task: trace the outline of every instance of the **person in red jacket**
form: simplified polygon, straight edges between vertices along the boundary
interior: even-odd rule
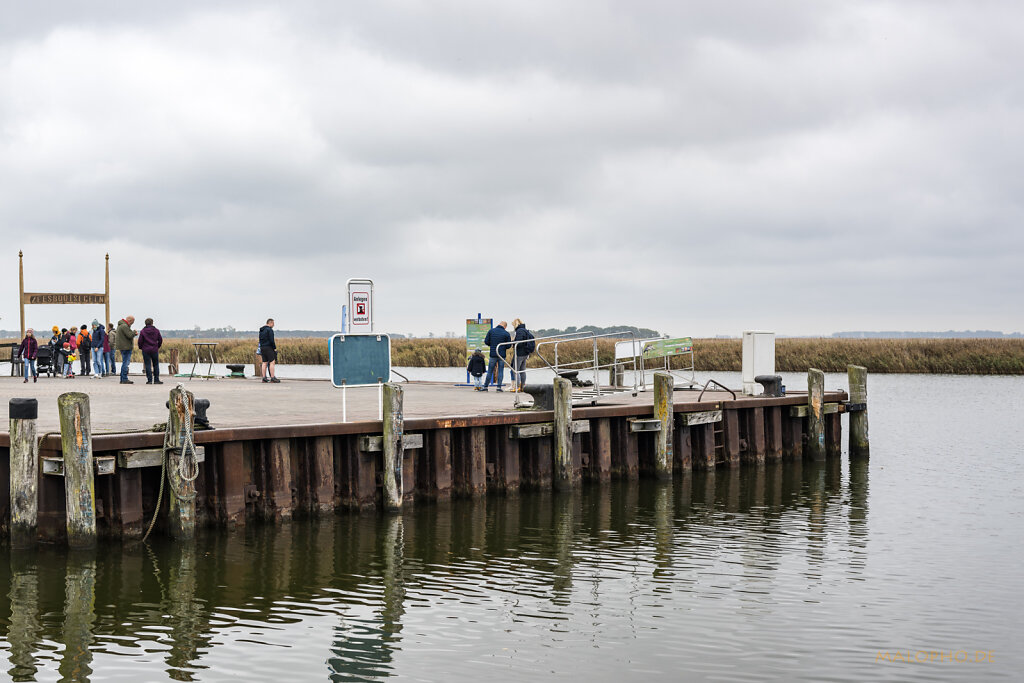
[[[38,378],[38,374],[36,366],[36,361],[38,349],[38,343],[34,336],[34,329],[28,328],[19,348],[19,354],[23,361],[24,379],[24,383],[28,383],[30,368],[34,383]]]

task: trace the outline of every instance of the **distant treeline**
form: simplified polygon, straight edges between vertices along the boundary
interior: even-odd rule
[[[661,336],[659,332],[646,328],[640,328],[633,326],[617,326],[601,327],[590,325],[585,325],[581,327],[570,326],[563,329],[553,328],[547,328],[532,330],[533,334],[538,337],[577,333],[612,334],[622,334],[627,337],[630,333],[636,334],[638,338],[644,338],[657,337]]]
[[[1006,333],[1000,331],[986,330],[978,330],[974,331],[968,330],[960,331],[949,330],[940,332],[902,331],[849,331],[832,333],[832,338],[935,338],[942,339],[965,338],[991,339],[1012,338],[1024,338],[1024,334],[1020,332]]]

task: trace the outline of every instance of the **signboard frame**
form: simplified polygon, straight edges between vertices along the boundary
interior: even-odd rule
[[[21,334],[23,338],[26,332],[25,305],[105,305],[105,322],[109,327],[110,321],[110,289],[109,266],[109,253],[105,255],[105,288],[104,293],[61,293],[25,292],[24,280],[23,251],[19,251],[19,299]]]
[[[467,365],[473,353],[478,346],[483,350],[486,359],[489,353],[489,348],[484,342],[487,332],[493,328],[493,318],[482,318],[480,312],[475,319],[466,318],[466,361]],[[469,386],[471,381],[469,372],[467,368],[466,386]]]
[[[366,278],[349,278],[347,282],[347,323],[341,332],[349,334],[369,334],[374,333],[374,284],[372,279]]]
[[[332,386],[339,388],[363,386],[375,386],[390,380],[392,355],[391,350],[391,340],[388,334],[366,334],[354,333],[352,334],[336,334],[331,336],[328,341],[329,345],[329,364],[331,368],[331,378]],[[372,381],[365,381],[349,382],[344,378],[339,384],[334,363],[342,361],[335,358],[335,340],[340,339],[341,344],[350,338],[372,338],[379,342],[385,342],[387,371],[381,374],[373,373],[377,377]]]

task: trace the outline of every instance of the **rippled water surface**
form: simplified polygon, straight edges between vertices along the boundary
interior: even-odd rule
[[[528,680],[571,676],[577,680],[1015,680],[1024,663],[1019,642],[1024,633],[1021,535],[1024,512],[1022,465],[1024,378],[874,376],[870,378],[872,458],[868,463],[799,464],[691,475],[663,485],[648,481],[585,487],[575,496],[534,493],[415,507],[400,516],[340,516],[329,521],[204,534],[193,547],[166,542],[130,547],[106,545],[96,555],[75,555],[52,549],[0,557],[7,603],[0,606],[0,667],[11,680],[206,681],[372,680],[395,676],[408,680]],[[895,663],[891,658],[925,651],[961,653],[984,661]],[[828,387],[845,386],[845,377],[828,376]]]

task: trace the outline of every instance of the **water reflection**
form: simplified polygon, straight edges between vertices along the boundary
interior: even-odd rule
[[[588,639],[592,647],[662,628],[657,609],[689,595],[719,600],[739,594],[744,609],[757,609],[772,588],[773,577],[788,565],[810,580],[821,581],[824,565],[843,553],[847,572],[856,575],[866,564],[868,463],[852,463],[845,484],[840,462],[776,465],[694,474],[667,482],[612,483],[587,487],[581,494],[524,493],[519,496],[421,506],[399,515],[354,517],[202,534],[193,545],[162,541],[146,546],[105,546],[98,555],[69,554],[53,549],[7,555],[9,608],[2,621],[9,677],[17,682],[53,678],[55,672],[64,680],[135,680],[154,677],[154,666],[174,680],[221,680],[253,670],[243,656],[230,671],[211,662],[219,651],[255,647],[267,678],[377,679],[400,671],[405,655],[434,656],[442,669],[487,647],[501,652],[506,633],[544,632],[555,642]],[[524,677],[539,659],[516,661]]]

